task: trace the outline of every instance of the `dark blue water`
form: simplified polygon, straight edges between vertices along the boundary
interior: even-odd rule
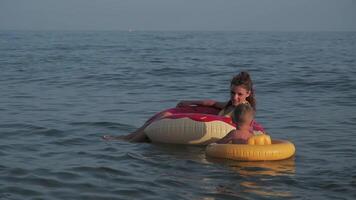
[[[0,32],[0,199],[204,199],[356,199],[356,193],[356,32],[13,32]],[[176,105],[179,100],[208,98],[223,101],[228,99],[230,78],[242,70],[250,71],[255,84],[258,106],[257,120],[264,125],[273,138],[290,140],[297,146],[296,156],[288,160],[273,162],[242,162],[208,159],[204,153],[204,147],[154,144],[137,144],[120,141],[104,141],[99,138],[105,134],[122,135],[134,130],[156,112]]]

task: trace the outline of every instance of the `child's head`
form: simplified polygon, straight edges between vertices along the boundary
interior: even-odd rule
[[[249,127],[254,117],[254,110],[252,106],[248,103],[242,103],[235,107],[232,118],[234,123],[238,125],[238,127]]]

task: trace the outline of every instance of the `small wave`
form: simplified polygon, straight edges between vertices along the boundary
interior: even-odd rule
[[[36,190],[25,188],[20,187],[16,186],[7,186],[3,188],[0,191],[2,191],[0,194],[0,199],[4,198],[5,199],[25,199],[31,197],[40,197],[44,194],[41,192]]]
[[[129,199],[134,198],[145,199],[151,196],[159,196],[159,194],[153,190],[147,189],[140,187],[139,187],[135,186],[137,187],[132,187],[124,189],[117,189],[113,191],[112,192],[112,193],[123,197],[123,198],[127,198]],[[155,199],[154,197],[153,199]]]
[[[116,176],[130,176],[130,174],[128,171],[124,171],[119,169],[115,169],[112,167],[103,167],[105,166],[99,167],[91,167],[82,166],[78,167],[75,167],[67,169],[66,171],[72,171],[78,173],[84,173],[92,175],[96,174],[96,176],[105,176],[109,175]]]
[[[48,129],[35,131],[32,133],[35,134],[52,137],[63,137],[65,136],[65,132],[61,130],[55,129],[50,129],[46,128]]]
[[[101,127],[115,129],[122,129],[127,130],[134,129],[135,127],[131,125],[122,123],[114,122],[108,122],[102,121],[104,122],[71,122],[70,125],[77,126],[86,126]]]
[[[9,123],[7,124],[0,124],[0,128],[24,128],[32,130],[39,130],[46,129],[45,127],[33,125],[34,124],[15,123]]]
[[[163,68],[154,69],[149,71],[148,73],[149,75],[160,76],[171,76],[173,74],[176,76],[187,74],[187,72],[181,69],[169,67],[161,67]]]

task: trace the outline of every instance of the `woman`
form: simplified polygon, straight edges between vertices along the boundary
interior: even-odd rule
[[[222,110],[218,113],[222,116],[227,116],[231,117],[235,106],[239,105],[239,104],[247,102],[252,106],[255,111],[256,109],[256,101],[254,95],[253,84],[249,74],[246,72],[240,72],[238,75],[234,76],[232,80],[231,79],[230,90],[230,100],[227,102],[217,102],[212,100],[194,101],[182,101],[178,103],[177,107],[191,106],[195,105],[208,106],[212,106],[220,109]]]
[[[256,101],[253,87],[253,83],[251,78],[248,72],[244,72],[244,71],[233,77],[230,84],[230,100],[227,102],[217,102],[212,100],[194,101],[182,101],[178,103],[177,107],[192,106],[196,105],[205,106],[212,106],[221,110],[218,115],[229,117],[232,117],[234,109],[237,105],[244,103],[249,103],[255,112],[256,110]],[[258,131],[265,132],[264,128],[253,119],[251,126],[252,129]]]
[[[212,100],[190,101],[182,101],[177,104],[177,107],[196,106],[211,106],[216,108],[221,109],[218,115],[232,117],[233,112],[235,107],[236,106],[242,103],[249,103],[255,111],[256,109],[256,102],[254,94],[253,85],[250,75],[246,72],[241,72],[237,75],[231,80],[230,89],[230,100],[227,102],[219,102]],[[154,121],[171,115],[173,114],[169,112],[162,112],[149,119],[145,124],[134,132],[129,134],[125,136],[119,136],[115,137],[109,136],[104,136],[104,139],[122,139],[127,140],[131,142],[143,142],[148,140],[148,139],[144,132],[145,128],[149,125]],[[254,121],[252,125],[254,129],[263,131],[263,128],[256,123]]]

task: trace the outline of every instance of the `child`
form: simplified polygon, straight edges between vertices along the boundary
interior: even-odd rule
[[[216,143],[221,144],[231,143],[236,144],[247,144],[248,139],[252,136],[253,136],[253,132],[251,130],[251,125],[253,121],[254,115],[254,110],[250,104],[248,103],[243,103],[237,106],[236,106],[233,112],[232,117],[233,122],[237,125],[236,130],[233,130],[230,132],[224,137],[216,142]]]

